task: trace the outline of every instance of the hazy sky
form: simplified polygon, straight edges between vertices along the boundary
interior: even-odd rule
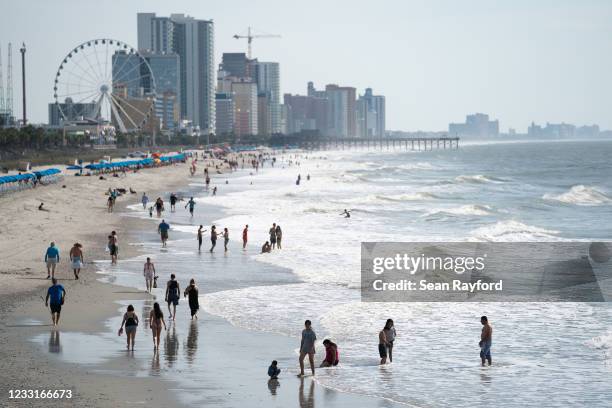
[[[330,83],[357,87],[360,94],[367,87],[387,97],[387,129],[418,130],[444,130],[449,122],[462,121],[466,113],[485,112],[498,119],[504,132],[509,126],[523,132],[531,121],[542,122],[599,123],[603,128],[612,129],[612,1],[518,0],[450,0],[446,1],[370,0],[256,0],[192,0],[188,1],[130,0],[55,0],[51,1],[3,0],[0,15],[0,38],[4,75],[6,79],[6,44],[13,41],[15,110],[21,117],[19,46],[23,40],[27,43],[28,95],[28,117],[35,122],[47,122],[47,104],[52,101],[52,84],[59,62],[75,45],[90,39],[104,37],[121,40],[137,46],[136,12],[154,12],[163,16],[173,13],[185,13],[201,19],[215,19],[216,65],[223,52],[246,51],[246,40],[234,40],[231,35],[245,32],[248,25],[265,32],[281,34],[282,39],[254,39],[254,55],[261,60],[281,62],[281,93],[305,93],[307,81],[312,80],[318,88]]]

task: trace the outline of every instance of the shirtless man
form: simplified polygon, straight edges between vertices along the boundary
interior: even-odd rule
[[[143,272],[143,276],[145,277],[146,287],[147,292],[151,293],[151,291],[153,287],[154,275],[155,277],[156,271],[154,265],[151,261],[150,257],[147,257],[146,262],[144,265]]]
[[[381,357],[380,365],[382,365],[386,364],[387,360],[389,343],[387,339],[387,336],[385,332],[385,328],[379,332],[379,346],[378,344],[379,353],[380,359]]]
[[[481,323],[483,326],[481,334],[481,339],[479,345],[481,349],[480,354],[481,359],[481,363],[484,368],[486,359],[488,362],[489,367],[492,364],[491,351],[490,351],[492,343],[492,328],[489,324],[487,316],[481,316]]]

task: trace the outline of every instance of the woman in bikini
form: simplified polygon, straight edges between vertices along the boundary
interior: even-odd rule
[[[159,348],[160,339],[162,327],[166,331],[166,325],[164,320],[163,313],[160,308],[159,303],[155,302],[153,308],[150,313],[150,327],[152,331],[153,338],[154,350],[158,350]]]

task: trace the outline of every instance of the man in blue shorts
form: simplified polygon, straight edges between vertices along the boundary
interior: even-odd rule
[[[161,235],[162,247],[166,247],[166,242],[168,238],[168,232],[170,228],[170,225],[163,220],[162,221],[158,227],[158,231]]]
[[[52,278],[52,286],[48,288],[47,295],[45,301],[45,306],[50,306],[52,317],[52,321],[54,326],[58,326],[62,305],[64,304],[66,292],[63,286],[57,283],[57,279]]]
[[[489,323],[487,316],[481,316],[481,323],[483,327],[481,334],[481,339],[479,345],[481,349],[480,353],[481,361],[483,368],[485,365],[485,361],[487,361],[489,366],[492,364],[491,352],[492,338],[492,328]]]

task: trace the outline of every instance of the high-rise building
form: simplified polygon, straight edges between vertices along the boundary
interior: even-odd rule
[[[329,101],[329,134],[334,137],[355,137],[357,124],[356,115],[356,89],[352,87],[341,87],[334,84],[326,85],[325,93]]]
[[[92,101],[87,103],[73,103],[72,98],[66,98],[64,103],[50,103],[48,106],[48,115],[49,117],[48,122],[50,126],[60,126],[65,122],[75,121],[83,119],[94,119],[97,113],[96,110],[96,101]]]
[[[156,13],[137,13],[138,44],[139,51],[146,51],[154,53],[169,53],[173,52],[174,25],[169,17],[156,17]]]
[[[173,14],[169,17],[158,17],[153,13],[138,13],[138,49],[145,51],[150,51],[154,53],[176,53],[179,58],[179,74],[180,88],[177,96],[180,101],[180,109],[181,117],[190,121],[203,132],[210,133],[215,133],[215,80],[214,57],[214,25],[212,20],[199,20],[183,14]]]
[[[235,112],[234,95],[230,92],[218,92],[216,95],[216,134],[221,135],[233,134],[235,130]]]
[[[257,97],[258,115],[258,135],[269,135],[271,132],[271,121],[270,108],[268,94],[260,92]]]
[[[480,138],[495,137],[499,136],[499,120],[491,121],[490,122],[488,114],[477,113],[472,115],[466,115],[466,123],[449,123],[449,133],[452,136]]]
[[[178,126],[180,119],[180,69],[179,56],[174,53],[158,53],[144,52],[143,55],[146,61],[148,62],[155,80],[156,98],[156,114],[160,121],[163,130],[175,130]]]
[[[327,135],[329,127],[328,120],[328,114],[329,108],[328,99],[323,97],[298,95],[284,94],[284,105],[286,112],[286,133],[298,133],[304,130],[318,130],[321,135]]]
[[[372,88],[367,88],[364,95],[360,95],[356,103],[357,117],[357,135],[360,137],[384,137],[386,130],[386,114],[385,97],[380,95],[373,95]]]
[[[232,91],[234,95],[235,111],[235,133],[237,136],[248,135],[254,135],[258,133],[258,108],[257,85],[247,79],[243,78],[241,79],[236,79],[236,82],[232,82]]]
[[[222,58],[222,69],[226,71],[228,76],[239,78],[251,77],[248,66],[250,61],[247,57],[245,53],[223,53]]]
[[[126,91],[128,97],[135,98],[143,97],[147,90],[145,90],[143,79],[143,72],[140,71],[143,69],[141,58],[136,54],[127,52],[122,50],[123,51],[116,51],[112,56],[112,84],[113,88],[120,88]]]
[[[258,90],[258,94],[266,97],[267,104],[266,108],[265,119],[267,124],[267,134],[281,133],[281,115],[280,92],[280,74],[279,63],[275,62],[264,62],[252,61],[249,65],[249,73],[257,84]],[[261,111],[259,117],[263,118]]]

